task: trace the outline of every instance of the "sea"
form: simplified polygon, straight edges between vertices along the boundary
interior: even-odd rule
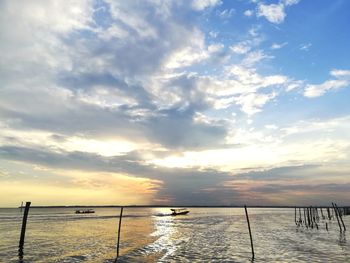
[[[248,208],[255,256],[252,260],[252,251],[248,227],[244,208],[189,208],[190,214],[179,216],[170,216],[170,208],[124,208],[120,232],[120,244],[118,262],[258,262],[350,262],[350,244],[349,240],[350,224],[350,216],[343,216],[345,225],[349,227],[348,231],[340,232],[337,220],[329,221],[321,218],[318,225],[320,229],[295,226],[295,209],[287,208]],[[64,262],[70,263],[77,262],[114,262],[117,255],[117,240],[120,208],[94,208],[95,214],[75,214],[75,208],[31,208],[28,217],[24,248],[24,256],[22,261],[18,258],[18,249],[23,213],[17,208],[0,208],[0,262]]]

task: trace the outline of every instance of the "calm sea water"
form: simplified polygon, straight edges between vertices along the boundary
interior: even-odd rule
[[[243,208],[191,208],[188,215],[175,217],[169,216],[169,209],[157,208],[125,208],[122,222],[120,254],[119,262],[251,262],[251,251],[249,235]],[[29,213],[24,252],[24,262],[113,262],[116,255],[116,246],[119,208],[95,208],[96,214],[75,215],[73,208],[45,209],[32,208]],[[340,235],[336,221],[329,223],[329,231],[325,231],[324,222],[320,223],[320,230],[299,228],[294,225],[294,209],[268,209],[248,209],[253,236],[256,258],[253,262],[350,262],[350,244],[347,240],[347,233]],[[17,251],[21,225],[22,215],[18,209],[0,209],[0,262],[18,262]],[[350,231],[350,215],[343,218]]]

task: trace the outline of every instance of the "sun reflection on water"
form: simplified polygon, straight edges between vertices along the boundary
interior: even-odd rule
[[[156,253],[162,255],[160,261],[170,256],[175,254],[176,250],[176,246],[175,239],[177,232],[178,232],[174,224],[174,218],[170,214],[169,209],[161,208],[154,209],[154,214],[153,218],[154,226],[155,231],[150,235],[158,238],[148,246],[149,253]]]

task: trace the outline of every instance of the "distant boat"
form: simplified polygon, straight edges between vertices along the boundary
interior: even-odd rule
[[[85,210],[76,210],[75,213],[78,214],[85,214],[90,213],[94,213],[96,212],[92,209],[87,209]]]
[[[179,208],[181,209],[171,209],[172,213],[170,214],[173,216],[181,215],[185,215],[189,213],[189,210],[188,210],[184,208]]]

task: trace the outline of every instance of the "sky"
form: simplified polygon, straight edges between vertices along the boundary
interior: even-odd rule
[[[187,0],[167,1],[157,0],[141,1],[79,0],[63,1],[41,0],[2,0],[0,4],[0,207],[18,206],[23,201],[32,201],[33,205],[219,205],[328,205],[332,202],[350,205],[350,33],[348,29],[350,4],[349,0],[272,0]]]

